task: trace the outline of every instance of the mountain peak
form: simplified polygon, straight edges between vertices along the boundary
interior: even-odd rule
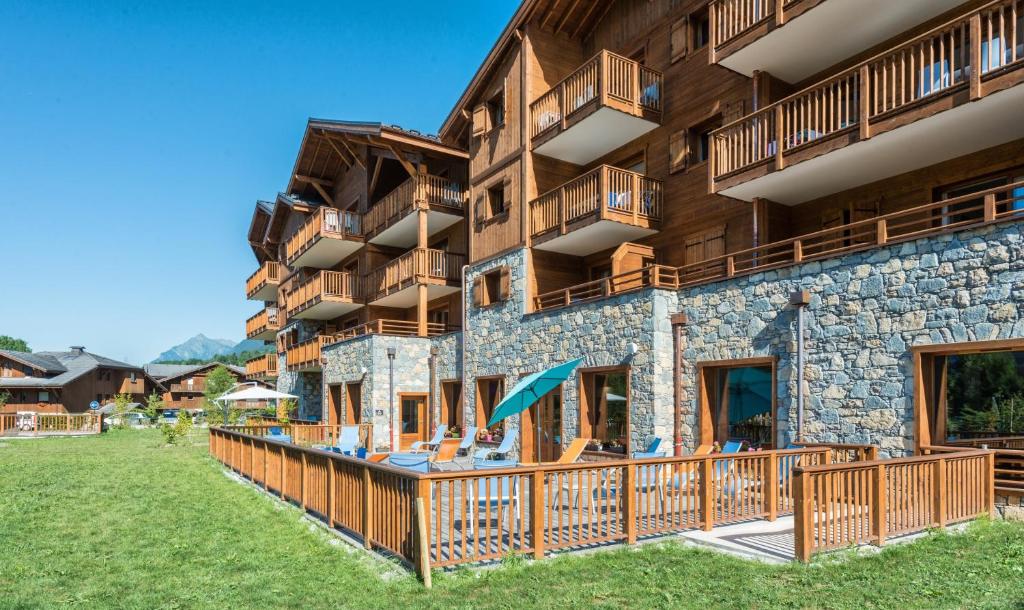
[[[259,349],[263,347],[262,342],[246,340],[239,342],[223,339],[212,339],[200,333],[179,344],[161,353],[153,362],[188,360],[192,359],[209,360],[216,356],[236,353],[247,350]]]

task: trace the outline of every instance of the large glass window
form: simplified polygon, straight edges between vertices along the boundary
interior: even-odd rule
[[[753,447],[773,448],[775,443],[773,411],[773,397],[774,391],[773,368],[771,364],[720,366],[703,367],[702,372],[702,381],[707,402],[703,407],[702,416],[708,418],[707,425],[702,426],[703,433],[700,444],[713,444],[723,445],[729,441],[742,441]]]
[[[499,403],[503,396],[503,378],[485,378],[477,380],[477,388],[476,405],[477,416],[476,425],[482,429],[486,428],[495,408]]]
[[[939,394],[937,420],[933,429],[935,440],[943,441],[1004,436],[1024,435],[1024,351],[1001,351],[975,354],[953,354],[938,356],[933,359],[933,391]]]
[[[599,443],[603,451],[627,453],[629,443],[629,398],[628,369],[585,373],[582,377],[584,394],[583,415],[581,419],[581,436],[591,439]]]

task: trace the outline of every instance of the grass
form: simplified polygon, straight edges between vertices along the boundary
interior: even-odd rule
[[[284,507],[250,488],[228,479],[203,445],[165,448],[154,431],[115,431],[99,437],[9,441],[0,444],[0,608],[343,608],[469,607],[522,608],[534,607],[863,608],[1022,607],[1024,600],[1024,524],[978,521],[964,535],[933,534],[916,543],[891,547],[879,555],[803,565],[768,566],[668,543],[532,563],[513,557],[494,569],[436,573],[434,590],[426,591],[413,576],[342,544],[301,518],[299,510]]]

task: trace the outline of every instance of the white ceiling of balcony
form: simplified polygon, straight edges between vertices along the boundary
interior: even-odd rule
[[[319,237],[315,243],[298,257],[291,265],[294,268],[307,267],[311,268],[324,269],[332,267],[358,250],[364,245],[361,241],[351,240],[333,237]]]
[[[401,308],[409,308],[417,305],[417,297],[418,287],[413,285],[379,299],[371,302],[370,304],[375,306]],[[435,285],[428,285],[428,300],[431,300],[450,295],[460,291],[459,286]]]
[[[1024,84],[1008,89],[862,141],[721,191],[720,194],[747,201],[760,197],[788,205],[794,205],[989,148],[1024,137]]]
[[[790,83],[799,82],[836,64],[962,4],[964,0],[826,0],[817,6],[727,57],[720,59],[720,64],[748,76],[759,69]]]
[[[584,226],[552,239],[535,245],[535,249],[549,251],[576,256],[585,256],[620,245],[626,242],[634,241],[652,235],[657,231],[609,220],[603,220]]]
[[[258,290],[251,296],[247,299],[257,301],[277,301],[278,283],[273,284],[266,284]]]
[[[409,248],[415,246],[417,242],[418,221],[416,212],[411,212],[400,220],[369,240],[372,244],[402,248]],[[430,209],[428,213],[428,235],[433,235],[450,227],[462,219],[461,215],[450,214]]]
[[[325,320],[331,320],[341,316],[362,307],[362,304],[357,302],[343,301],[324,300],[294,315],[298,319]]]
[[[603,107],[534,149],[536,153],[578,165],[584,165],[610,152],[658,127],[658,124],[608,107]]]

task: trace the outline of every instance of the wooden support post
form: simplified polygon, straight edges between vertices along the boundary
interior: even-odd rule
[[[887,221],[885,218],[877,220],[876,228],[876,243],[879,245],[883,245],[888,242]]]
[[[995,506],[995,451],[990,451],[986,457],[986,475],[985,487],[987,498],[988,513],[991,518],[995,518],[997,514]]]
[[[726,259],[726,273],[727,277],[735,277],[735,256],[729,255]]]
[[[785,0],[775,0],[775,21],[776,27],[780,27],[785,24],[785,14],[784,10]]]
[[[969,94],[972,101],[982,98],[983,94],[981,79],[982,67],[982,38],[981,15],[979,12],[971,16],[969,25],[970,55],[970,75]]]
[[[334,459],[328,459],[327,478],[327,494],[326,498],[327,502],[326,512],[328,526],[332,528],[335,527],[335,518],[334,520],[336,501],[336,463]]]
[[[871,138],[870,127],[871,105],[870,87],[871,87],[870,69],[866,64],[860,68],[858,81],[859,85],[859,140],[865,140]]]
[[[879,464],[874,470],[872,495],[874,500],[871,518],[872,528],[875,535],[875,545],[882,546],[885,541],[887,530],[887,490],[886,469],[885,464]]]
[[[370,468],[363,466],[363,507],[362,505],[363,515],[362,532],[364,540],[364,548],[369,549],[372,547],[371,542],[371,532],[374,525],[371,511],[372,503],[372,489]]]
[[[529,516],[534,559],[543,559],[545,553],[544,530],[544,514],[546,505],[545,498],[544,472],[540,470],[533,470],[531,481],[530,506]]]
[[[633,226],[639,226],[639,211],[641,203],[641,182],[640,175],[636,173],[633,173],[631,186],[632,190],[630,197],[630,201],[632,209],[632,220]]]
[[[984,221],[987,223],[994,222],[996,218],[996,196],[993,192],[984,197]]]
[[[307,455],[305,451],[301,451],[300,489],[300,504],[303,510],[305,511],[307,507],[307,486],[306,482],[307,474]]]
[[[795,558],[802,562],[809,562],[813,551],[814,533],[814,519],[813,515],[814,501],[811,476],[797,467],[794,471],[792,479],[794,510],[794,546]]]
[[[803,258],[802,240],[797,239],[793,243],[793,251],[794,263],[798,263],[802,262]]]
[[[939,527],[944,527],[946,524],[946,462],[945,458],[939,457],[934,464],[933,483],[933,522]]]
[[[707,457],[701,461],[700,466],[701,470],[700,485],[698,497],[701,512],[703,519],[703,531],[709,531],[713,530],[714,520],[715,494],[715,487],[713,465],[713,458]]]
[[[566,225],[566,217],[565,202],[564,189],[560,189],[558,193],[558,203],[559,225],[559,229],[560,235],[565,235],[567,230]]]
[[[779,490],[781,482],[779,476],[779,458],[778,454],[774,452],[769,452],[768,457],[767,490],[764,495],[767,506],[764,509],[767,514],[768,521],[774,521],[777,519]]]
[[[285,483],[286,463],[285,448],[282,446],[280,449],[280,473],[279,490],[281,499],[285,499]]]
[[[774,111],[775,115],[775,170],[779,171],[785,168],[785,161],[784,157],[785,141],[784,111],[782,103],[776,106]]]
[[[264,441],[261,451],[263,466],[263,476],[264,490],[269,492],[268,475],[268,446]]]
[[[432,587],[429,551],[429,535],[427,525],[427,516],[429,512],[424,497],[421,495],[416,498],[416,506],[417,540],[416,551],[417,557],[415,563],[416,569],[422,580],[424,585],[428,589]],[[429,502],[429,491],[425,499]]]
[[[637,539],[637,514],[636,498],[637,468],[636,464],[631,462],[626,465],[624,469],[624,477],[618,493],[619,498],[622,504],[623,517],[627,544],[635,544]]]

